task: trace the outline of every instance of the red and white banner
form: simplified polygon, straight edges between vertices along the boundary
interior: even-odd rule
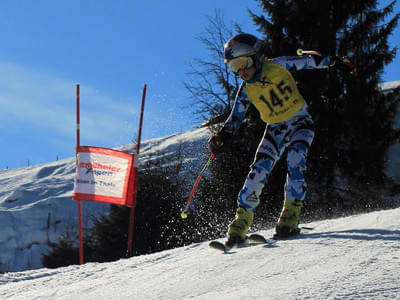
[[[134,200],[133,195],[135,187],[137,169],[134,165],[134,155],[120,151],[106,148],[87,146],[79,146],[77,153],[77,160],[73,199],[76,200],[84,200],[105,202],[119,205],[132,206]]]

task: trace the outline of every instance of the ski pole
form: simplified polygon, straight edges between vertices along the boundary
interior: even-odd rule
[[[181,218],[183,219],[187,218],[188,215],[186,214],[188,213],[191,201],[194,194],[201,179],[203,174],[211,163],[215,156],[213,153],[212,153],[203,168],[200,172],[195,182],[191,192],[189,196],[185,207],[181,214]]]
[[[357,65],[352,62],[348,56],[344,56],[341,58],[339,58],[341,62],[341,64],[351,69],[350,74],[355,77],[359,76],[358,75],[358,69]],[[304,54],[308,54],[320,56],[324,56],[321,52],[313,50],[308,50],[298,49],[297,51],[297,55],[301,56]],[[330,67],[334,66],[334,63],[330,66]]]
[[[308,50],[298,49],[297,51],[297,55],[302,56],[304,54],[309,54],[314,55],[323,56],[320,52],[313,50]]]

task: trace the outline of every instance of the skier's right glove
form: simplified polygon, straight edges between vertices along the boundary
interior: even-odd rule
[[[348,71],[352,76],[357,77],[358,73],[358,69],[356,65],[352,62],[348,56],[343,56],[342,58],[335,56],[331,56],[330,59],[330,66],[328,67],[332,68],[341,69],[345,71]]]
[[[228,141],[231,137],[233,135],[229,131],[222,129],[220,132],[210,137],[209,141],[208,142],[208,147],[211,153],[215,155],[222,153],[225,149],[225,147]]]

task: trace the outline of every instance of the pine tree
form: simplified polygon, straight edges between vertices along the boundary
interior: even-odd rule
[[[398,97],[399,91],[385,95],[380,90],[378,85],[380,81],[384,66],[390,63],[396,55],[396,48],[392,49],[388,46],[388,38],[397,24],[400,15],[398,12],[389,22],[384,23],[386,18],[392,13],[395,1],[381,10],[377,9],[377,1],[367,0],[339,1],[333,0],[321,1],[315,0],[289,1],[281,0],[271,1],[259,0],[266,15],[251,15],[260,32],[264,34],[267,46],[266,55],[270,57],[295,54],[298,48],[318,50],[327,55],[342,57],[347,54],[358,65],[359,73],[358,78],[352,78],[339,70],[323,71],[300,71],[295,74],[302,92],[310,107],[316,126],[316,135],[308,160],[310,177],[314,179],[314,194],[309,196],[327,202],[332,207],[335,202],[339,207],[351,202],[364,206],[371,205],[370,200],[375,198],[371,191],[389,181],[384,174],[387,149],[399,138],[399,130],[393,129],[393,124],[399,104]]]

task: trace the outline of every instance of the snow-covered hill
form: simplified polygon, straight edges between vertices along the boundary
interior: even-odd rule
[[[398,143],[393,145],[389,148],[388,153],[389,161],[386,170],[387,175],[388,175],[393,178],[400,181],[400,143]],[[382,83],[380,86],[383,91],[388,92],[389,92],[400,86],[400,80],[396,81],[394,81]],[[395,121],[394,127],[398,129],[400,128],[400,111],[398,111],[397,114],[396,123]]]
[[[310,223],[315,229],[308,234],[292,240],[280,241],[271,246],[260,245],[234,250],[228,254],[224,254],[208,247],[207,243],[194,244],[184,247],[153,254],[125,259],[110,263],[90,263],[80,266],[72,266],[56,269],[41,269],[0,275],[0,299],[200,299],[368,299],[400,299],[400,208],[391,210],[383,211],[333,220]],[[272,231],[264,231],[263,234],[270,235]]]
[[[54,242],[67,230],[77,230],[77,203],[72,200],[73,185],[75,168],[75,159],[71,158],[56,162],[25,168],[4,170],[0,172],[0,273],[10,271],[18,271],[42,267],[41,256],[49,250],[48,243]],[[141,147],[140,158],[140,168],[145,168],[150,161],[160,160],[167,164],[174,164],[177,159],[181,159],[183,164],[181,175],[192,181],[198,171],[198,165],[207,159],[205,148],[209,133],[207,129],[203,128],[164,137],[144,141]],[[109,209],[107,204],[84,201],[82,203],[84,223],[88,224],[92,216]],[[120,150],[128,152],[136,152],[135,145],[122,146]]]

